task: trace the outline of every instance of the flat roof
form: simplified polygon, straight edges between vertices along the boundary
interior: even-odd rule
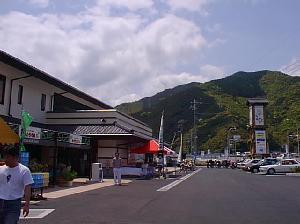
[[[258,104],[267,104],[269,103],[267,99],[263,98],[251,98],[247,99],[247,105]]]
[[[86,100],[89,102],[99,106],[105,109],[113,109],[113,107],[109,105],[104,103],[97,99],[87,94],[68,84],[58,79],[39,69],[13,56],[4,51],[0,50],[0,61],[4,62],[4,63],[20,70],[34,77],[46,82],[63,90],[74,95]]]

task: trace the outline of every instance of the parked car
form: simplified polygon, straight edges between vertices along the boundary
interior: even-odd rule
[[[268,158],[264,159],[260,161],[256,164],[252,164],[248,169],[249,171],[253,173],[257,173],[259,172],[259,168],[262,166],[272,165],[276,164],[279,160],[275,158]]]
[[[280,161],[273,165],[260,166],[259,170],[261,173],[270,174],[281,173],[285,173],[294,172],[294,169],[300,167],[300,163],[297,160],[293,159],[284,159]]]
[[[253,165],[258,163],[262,160],[260,159],[251,159],[250,161],[246,162],[242,168],[244,170],[250,171],[249,170],[249,168]]]
[[[242,169],[245,165],[247,163],[251,160],[249,159],[245,159],[237,163],[237,168],[238,168]]]

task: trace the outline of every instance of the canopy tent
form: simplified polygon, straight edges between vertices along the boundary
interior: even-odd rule
[[[130,153],[143,154],[149,153],[150,154],[154,154],[158,153],[159,149],[159,143],[155,140],[149,140],[144,146],[136,148],[130,150]],[[177,153],[165,146],[164,147],[164,154],[170,155],[175,154]]]
[[[19,137],[7,124],[0,116],[0,144],[5,145],[15,144],[19,143]]]

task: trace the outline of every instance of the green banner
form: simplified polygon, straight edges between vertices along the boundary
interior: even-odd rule
[[[22,116],[21,121],[21,128],[20,145],[20,151],[26,151],[24,144],[24,141],[28,127],[30,126],[33,120],[33,119],[28,112],[24,111],[22,111],[21,118]]]

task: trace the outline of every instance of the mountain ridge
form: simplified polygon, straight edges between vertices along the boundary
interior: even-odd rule
[[[133,116],[148,124],[153,128],[154,136],[158,136],[159,123],[162,110],[165,110],[165,135],[167,141],[172,142],[175,133],[178,129],[178,122],[183,124],[183,130],[185,142],[185,150],[188,151],[191,139],[190,135],[193,125],[193,112],[191,109],[191,103],[194,99],[200,103],[197,106],[197,118],[196,123],[198,139],[194,140],[197,142],[197,149],[204,150],[209,150],[222,151],[226,145],[226,141],[227,131],[230,126],[235,126],[239,128],[238,134],[240,134],[244,140],[238,147],[243,150],[247,150],[247,132],[248,116],[249,112],[246,103],[247,98],[266,97],[270,102],[266,109],[267,130],[270,148],[279,150],[285,142],[287,132],[294,132],[295,126],[300,119],[300,108],[297,104],[297,99],[300,99],[300,77],[293,77],[277,71],[262,70],[254,72],[237,72],[229,76],[204,83],[193,82],[162,91],[152,96],[130,103],[121,104],[116,108]],[[177,144],[179,139],[175,137]],[[294,143],[291,144],[293,149]]]

